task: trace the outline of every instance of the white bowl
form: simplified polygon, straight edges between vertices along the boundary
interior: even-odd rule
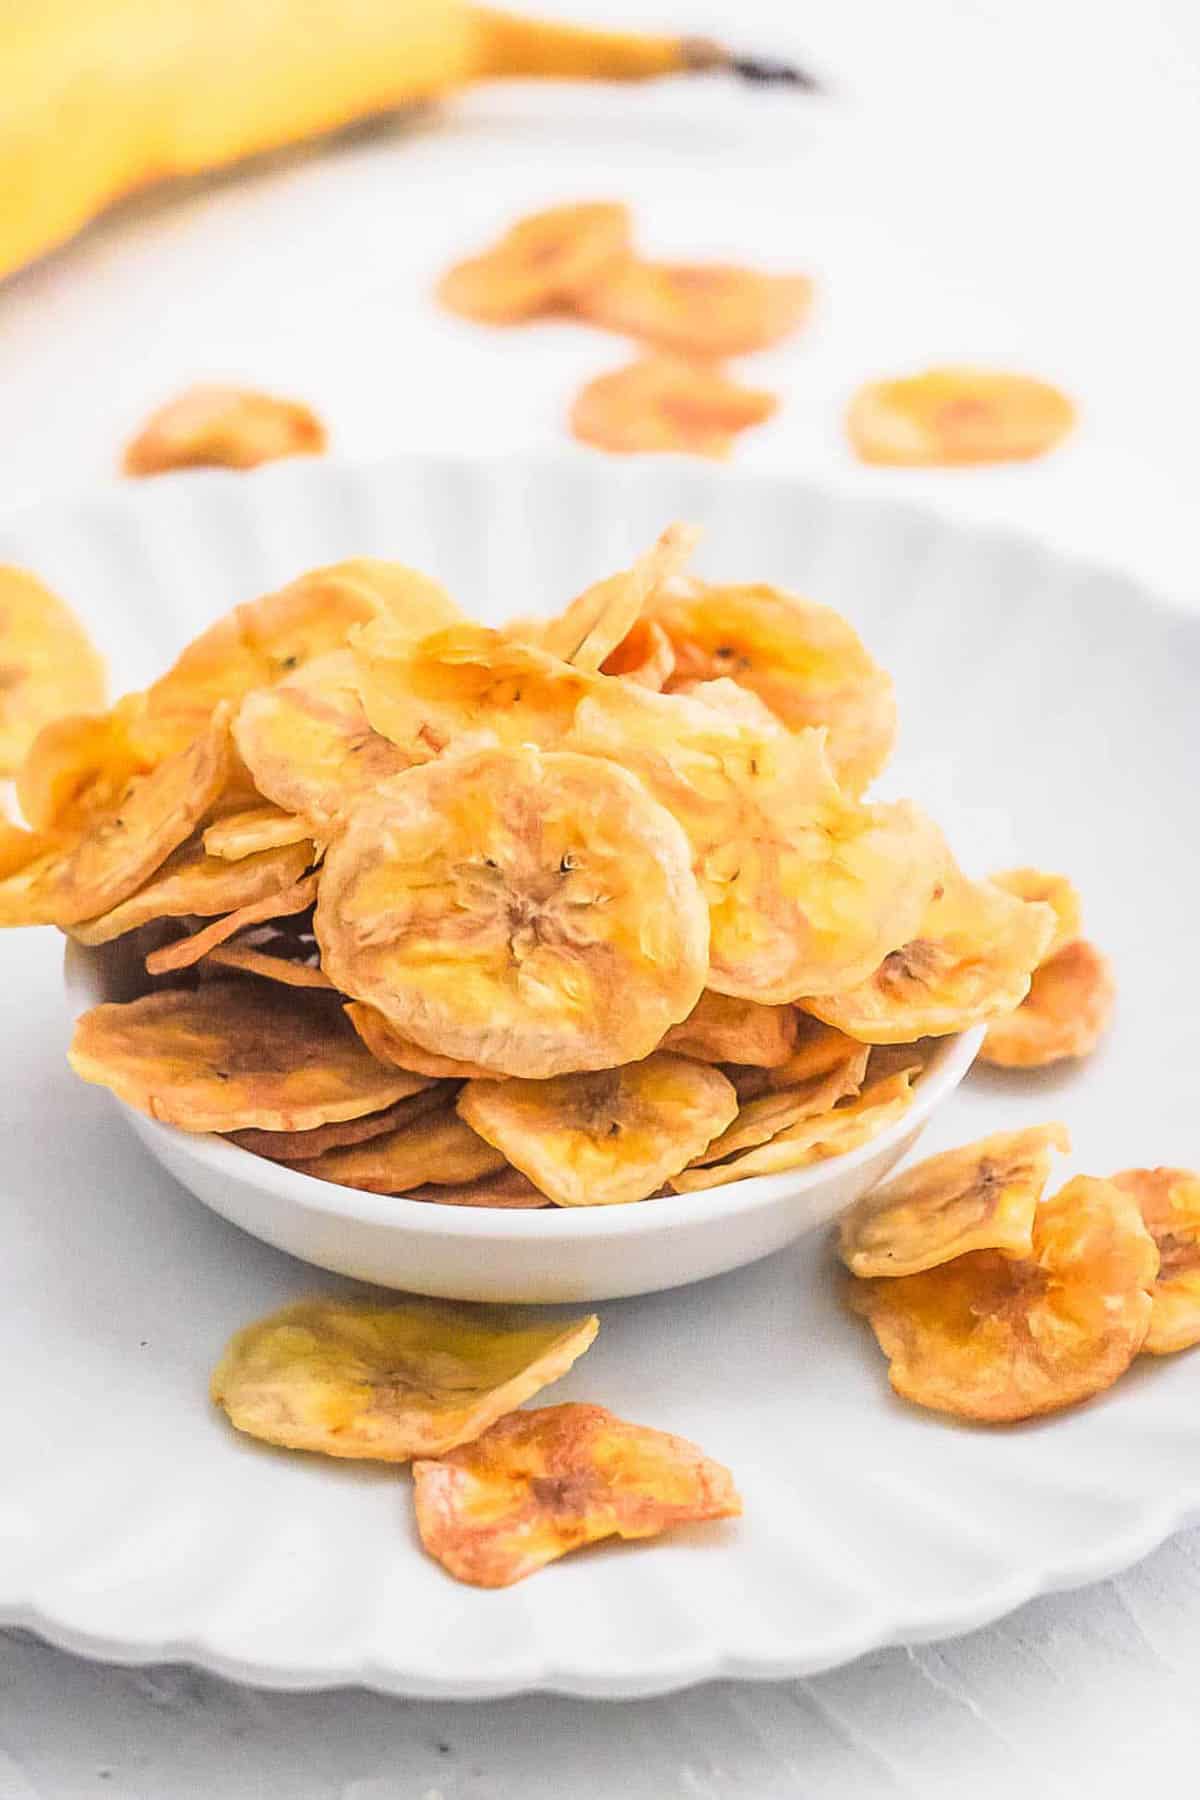
[[[116,1100],[151,1154],[207,1206],[258,1238],[321,1267],[391,1288],[454,1299],[500,1302],[593,1302],[680,1286],[751,1263],[832,1219],[881,1180],[909,1149],[938,1105],[957,1087],[974,1059],[983,1034],[978,1030],[940,1041],[916,1087],[914,1103],[903,1117],[863,1147],[806,1168],[635,1204],[529,1211],[459,1207],[369,1193],[329,1183],[257,1156],[214,1134],[191,1134],[155,1120]],[[100,1001],[128,998],[137,989],[119,942],[96,950],[69,943],[63,968],[73,1018]]]

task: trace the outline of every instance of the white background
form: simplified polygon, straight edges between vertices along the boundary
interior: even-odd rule
[[[813,329],[797,343],[746,363],[746,375],[784,395],[778,420],[742,442],[740,462],[808,470],[848,463],[838,421],[858,380],[935,359],[975,357],[1050,375],[1081,400],[1083,429],[1056,458],[1030,468],[923,475],[861,472],[861,481],[1026,523],[1140,569],[1194,604],[1200,295],[1194,186],[1200,166],[1200,10],[1189,0],[738,0],[622,0],[608,18],[674,24],[808,57],[837,87],[829,103],[737,91],[709,81],[622,92],[521,86],[480,90],[435,113],[128,205],[69,249],[0,287],[0,507],[111,479],[121,442],[150,405],[199,376],[239,378],[312,400],[347,456],[407,446],[554,444],[574,385],[622,358],[617,341],[561,325],[498,335],[435,315],[428,289],[439,268],[511,216],[554,198],[623,196],[635,201],[646,247],[679,253],[731,253],[816,275],[822,296]],[[80,1663],[21,1636],[0,1637],[0,1800],[609,1800],[761,1800],[1026,1794],[1045,1800],[1116,1796],[1166,1783],[1189,1793],[1200,1769],[1200,1535],[1192,1533],[1124,1577],[1083,1593],[1039,1601],[1000,1625],[940,1648],[890,1652],[808,1682],[760,1688],[725,1686],[665,1700],[604,1706],[547,1698],[482,1705],[408,1705],[361,1694],[279,1697],[243,1691],[186,1670],[118,1671]]]

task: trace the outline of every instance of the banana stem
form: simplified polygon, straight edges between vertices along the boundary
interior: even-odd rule
[[[676,73],[724,69],[750,82],[790,85],[806,91],[819,91],[819,83],[808,72],[787,63],[736,56],[718,42],[704,38],[615,32],[534,19],[484,7],[471,8],[476,37],[475,69],[480,76],[569,79],[640,80]]]

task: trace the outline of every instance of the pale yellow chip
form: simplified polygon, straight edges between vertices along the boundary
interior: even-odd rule
[[[479,1439],[437,1460],[418,1460],[413,1469],[417,1524],[424,1547],[459,1581],[486,1588],[507,1587],[567,1553],[607,1537],[647,1539],[681,1524],[739,1516],[743,1506],[729,1471],[686,1440],[619,1419],[602,1407],[577,1403],[509,1413]]]
[[[871,1054],[866,1047],[854,1045],[840,1064],[807,1080],[787,1087],[774,1087],[750,1099],[740,1099],[736,1118],[692,1161],[697,1167],[715,1164],[765,1144],[808,1121],[824,1118],[839,1102],[859,1094]]]
[[[459,1114],[560,1207],[626,1203],[646,1199],[701,1152],[733,1119],[737,1110],[736,1092],[719,1070],[662,1051],[624,1067],[534,1081],[468,1082],[458,1097]]]
[[[148,772],[156,759],[141,752],[132,741],[131,724],[145,708],[141,694],[132,694],[117,702],[108,712],[72,715],[54,720],[41,728],[15,775],[16,795],[23,815],[35,829],[69,831],[83,828],[95,817],[110,810],[134,776]]]
[[[730,1063],[768,1068],[785,1065],[798,1045],[798,1014],[791,1006],[768,1006],[706,990],[687,1018],[667,1032],[661,1048],[701,1061],[715,1063]]]
[[[204,850],[211,857],[234,861],[263,852],[301,843],[311,838],[311,827],[306,821],[273,805],[264,804],[227,814],[207,827],[203,835]]]
[[[1056,1123],[993,1135],[925,1160],[865,1196],[841,1219],[840,1256],[854,1275],[864,1277],[900,1277],[936,1267],[968,1252],[989,1249],[1019,1256],[1031,1254],[1035,1213],[1050,1174],[1051,1153],[1071,1148],[1066,1126]]]
[[[348,1004],[345,1010],[354,1027],[372,1053],[381,1061],[435,1077],[461,1081],[478,1077],[495,1078],[489,1070],[476,1064],[438,1055],[419,1046],[395,1029],[375,1007],[356,1001]]]
[[[326,1124],[299,1131],[242,1130],[228,1133],[230,1141],[252,1153],[270,1160],[292,1164],[312,1162],[327,1152],[359,1144],[406,1126],[444,1104],[444,1094],[440,1084],[431,1081],[426,1089],[407,1096],[380,1111],[354,1119]]]
[[[956,366],[932,368],[917,375],[865,384],[853,397],[846,420],[852,447],[863,462],[914,466],[970,464],[1033,459],[1054,448],[1071,431],[1077,414],[1066,394],[1047,383],[1030,377],[978,368]]]
[[[743,385],[710,363],[654,353],[595,377],[582,388],[573,401],[568,420],[572,435],[582,442],[615,454],[686,453],[721,460],[728,457],[741,433],[767,422],[779,404],[773,392]]]
[[[0,565],[0,777],[16,773],[43,727],[65,716],[89,712],[105,704],[105,666],[72,610],[30,573],[13,566]]]
[[[452,1101],[435,1109],[401,1125],[395,1130],[350,1147],[330,1149],[313,1160],[296,1164],[303,1172],[318,1179],[369,1192],[399,1195],[423,1186],[462,1185],[503,1170],[505,1159],[455,1114]]]
[[[603,279],[591,285],[576,304],[584,319],[680,355],[716,360],[764,349],[791,335],[806,321],[812,302],[812,282],[804,276],[778,274],[720,262],[694,263],[654,262],[628,257],[613,266]]]
[[[1006,1423],[1052,1412],[1085,1400],[1112,1385],[1144,1345],[1151,1320],[1158,1253],[1133,1197],[1112,1183],[1078,1176],[1036,1209],[1031,1254],[1019,1258],[994,1250],[976,1250],[922,1273],[851,1283],[849,1302],[868,1319],[888,1360],[891,1383],[896,1392],[919,1405],[981,1422]]]
[[[294,1132],[376,1112],[427,1085],[425,1079],[380,1064],[368,1053],[331,998],[244,979],[211,982],[194,989],[164,989],[125,1003],[106,1003],[91,1009],[78,1020],[69,1052],[70,1065],[83,1079],[103,1086],[148,1116],[193,1132],[229,1132],[251,1128]]]
[[[127,475],[143,477],[178,469],[207,465],[245,469],[285,457],[320,454],[326,447],[327,433],[315,413],[307,405],[256,391],[214,384],[195,385],[155,411],[125,449],[122,466]]]
[[[675,661],[672,645],[665,631],[656,621],[640,617],[604,660],[602,672],[656,692],[662,691],[667,685],[674,671]]]
[[[322,965],[341,990],[376,1007],[401,1034],[440,1056],[530,1078],[615,1065],[647,1055],[696,1002],[704,984],[708,946],[707,916],[681,828],[630,776],[600,760],[527,749],[486,751],[428,764],[386,784],[357,811],[327,853],[315,921]]]
[[[803,1009],[852,1036],[871,1043],[905,1043],[924,1036],[943,1036],[1001,1018],[1020,1004],[1056,930],[1056,915],[1046,903],[1024,901],[987,882],[972,882],[955,871],[948,872],[914,936],[886,956],[870,977],[851,989],[801,1000]]]
[[[360,1299],[299,1301],[233,1335],[212,1377],[211,1394],[237,1428],[267,1442],[335,1457],[397,1463],[441,1454],[480,1435],[497,1420],[565,1373],[593,1342],[600,1324],[595,1316],[541,1323],[501,1307],[467,1307],[409,1299],[396,1305]]]
[[[979,1055],[982,1062],[1008,1068],[1043,1067],[1064,1060],[1086,1057],[1095,1049],[1109,1027],[1117,995],[1110,961],[1086,939],[1077,939],[1040,964],[1032,976],[1028,993],[1015,1010],[990,1025]]]
[[[562,614],[545,622],[534,640],[543,650],[581,669],[597,671],[633,629],[657,587],[682,571],[700,534],[693,528],[675,524],[666,530],[648,552],[639,557],[629,569],[595,583],[574,599]]]
[[[1160,1254],[1159,1274],[1153,1286],[1150,1325],[1142,1350],[1157,1355],[1173,1353],[1200,1343],[1200,1175],[1188,1170],[1168,1167],[1126,1170],[1112,1177],[1113,1182],[1134,1199]]]
[[[276,898],[300,880],[312,856],[312,844],[298,844],[261,852],[232,863],[206,854],[202,841],[193,838],[173,853],[146,885],[104,914],[67,926],[70,937],[86,945],[101,945],[159,918],[212,917]]]
[[[487,252],[455,264],[440,280],[436,294],[443,308],[472,320],[496,325],[517,323],[566,308],[601,278],[609,266],[629,253],[632,217],[623,203],[584,202],[550,208],[519,219]]]
[[[1083,935],[1082,902],[1079,893],[1067,876],[1022,865],[992,874],[988,880],[1024,901],[1047,903],[1054,910],[1057,923],[1055,933],[1047,947],[1044,960],[1048,960]]]
[[[243,906],[214,920],[204,928],[151,951],[144,959],[147,973],[155,976],[188,968],[208,957],[214,949],[248,927],[305,911],[316,902],[319,876],[314,872],[299,879],[286,888],[276,889],[261,900]]]

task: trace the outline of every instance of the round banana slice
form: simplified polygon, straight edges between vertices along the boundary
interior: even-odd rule
[[[0,777],[16,773],[41,730],[51,721],[102,707],[105,697],[105,668],[82,626],[68,606],[27,571],[0,564]]]
[[[851,1283],[849,1304],[868,1319],[888,1361],[891,1384],[897,1393],[922,1406],[985,1423],[1011,1423],[1076,1404],[1110,1387],[1144,1346],[1151,1319],[1158,1253],[1133,1197],[1111,1183],[1078,1176],[1036,1209],[1030,1255],[1018,1258],[993,1250],[976,1250],[918,1274]]]
[[[853,1046],[841,1064],[804,1082],[785,1088],[773,1088],[754,1098],[739,1101],[739,1109],[732,1123],[692,1160],[695,1165],[704,1167],[764,1144],[803,1121],[822,1117],[842,1100],[858,1094],[867,1069],[869,1050],[861,1046]]]
[[[65,927],[108,911],[145,884],[192,831],[221,794],[228,769],[228,722],[222,711],[204,735],[147,774],[132,777],[110,810],[97,815],[90,823],[0,883],[0,925],[53,924]]]
[[[456,757],[407,772],[361,806],[327,853],[315,923],[322,965],[341,990],[376,1007],[401,1034],[437,1055],[535,1079],[582,1069],[607,1068],[648,1055],[671,1025],[687,1015],[703,989],[708,947],[707,919],[682,830],[631,776],[602,761],[527,747]]]
[[[105,914],[67,926],[69,936],[86,945],[101,945],[159,918],[211,917],[275,898],[300,880],[312,857],[311,843],[264,851],[232,863],[207,855],[200,840],[194,838],[174,852],[147,884]]]
[[[128,476],[145,477],[172,470],[202,466],[246,469],[286,457],[319,454],[326,448],[327,434],[316,414],[306,405],[261,392],[216,384],[194,385],[155,411],[124,450],[123,469]]]
[[[462,1081],[478,1077],[495,1079],[491,1071],[471,1062],[461,1062],[426,1050],[398,1032],[375,1007],[356,1001],[347,1004],[345,1011],[354,1027],[370,1050],[380,1061],[434,1077]]]
[[[1043,902],[1050,905],[1056,916],[1056,931],[1045,952],[1046,961],[1083,935],[1082,902],[1078,892],[1066,876],[1025,866],[999,871],[988,878],[993,884],[1027,902]]]
[[[16,795],[23,815],[35,829],[67,831],[81,829],[95,817],[111,809],[134,776],[148,772],[154,761],[136,749],[131,736],[131,721],[139,715],[145,702],[135,693],[120,700],[107,713],[81,714],[57,719],[42,727],[15,776]]]
[[[241,907],[216,919],[206,927],[152,951],[144,958],[147,973],[155,976],[191,967],[211,954],[214,949],[250,926],[306,911],[316,901],[318,876],[315,872],[301,878],[288,887],[277,889],[258,901]]]
[[[429,1185],[407,1191],[406,1199],[448,1205],[518,1210],[547,1209],[552,1202],[520,1172],[508,1166],[495,1173],[470,1182]]]
[[[764,423],[777,410],[777,397],[769,391],[742,386],[712,364],[663,355],[650,355],[594,378],[579,391],[569,413],[571,433],[580,441],[613,453],[685,452],[717,459],[727,459],[739,433]]]
[[[1150,1354],[1163,1355],[1186,1349],[1200,1342],[1200,1176],[1191,1171],[1167,1167],[1125,1170],[1111,1178],[1114,1184],[1133,1197],[1160,1254],[1159,1274],[1153,1286],[1150,1328],[1142,1349]]]
[[[610,265],[629,254],[632,223],[628,207],[620,203],[589,202],[558,206],[519,219],[488,252],[455,264],[438,283],[437,296],[444,309],[473,320],[496,325],[518,323],[572,305],[603,275]]]
[[[756,694],[789,730],[825,727],[829,759],[840,784],[848,793],[859,794],[887,763],[896,734],[896,707],[892,680],[872,659],[849,622],[830,608],[766,585],[712,587],[693,581],[658,589],[648,604],[647,616],[666,630],[676,658],[672,689],[725,676]]]
[[[993,1135],[926,1160],[864,1197],[841,1219],[840,1256],[854,1275],[862,1277],[900,1277],[936,1267],[966,1253],[986,1249],[1018,1256],[1031,1255],[1035,1212],[1048,1179],[1052,1152],[1071,1148],[1066,1126],[1056,1123]]]
[[[571,1551],[608,1537],[645,1539],[682,1524],[739,1516],[743,1507],[730,1472],[687,1440],[622,1420],[599,1406],[575,1403],[509,1413],[482,1436],[438,1460],[418,1460],[413,1469],[417,1525],[424,1548],[458,1581],[490,1589],[509,1586]]]
[[[237,978],[190,989],[164,989],[127,1003],[97,1005],[78,1020],[69,1053],[72,1068],[85,1080],[102,1085],[148,1116],[193,1132],[242,1130],[300,1131],[378,1111],[427,1085],[424,1078],[383,1066],[371,1057],[331,999]]]
[[[660,1047],[703,1062],[747,1065],[768,1068],[784,1065],[798,1045],[798,1015],[791,1006],[765,1006],[706,990],[686,1019],[669,1030]]]
[[[480,1435],[495,1421],[565,1373],[593,1342],[600,1324],[595,1316],[538,1324],[507,1308],[455,1306],[409,1299],[399,1306],[358,1299],[299,1301],[233,1335],[210,1382],[212,1397],[238,1429],[270,1443],[335,1457],[399,1463],[420,1456],[435,1457]]]
[[[645,1199],[701,1152],[735,1117],[738,1099],[730,1083],[717,1069],[662,1052],[623,1067],[534,1081],[468,1082],[458,1097],[458,1113],[559,1206],[613,1205]]]
[[[348,1148],[328,1150],[314,1160],[295,1164],[302,1172],[321,1180],[374,1193],[404,1195],[416,1187],[465,1184],[503,1170],[506,1160],[457,1116],[450,1102],[389,1132]]]
[[[581,669],[597,671],[628,635],[657,587],[682,571],[700,535],[696,529],[674,524],[627,570],[597,582],[583,592],[560,615],[545,622],[534,640],[541,649]]]
[[[804,1010],[862,1041],[882,1044],[905,1043],[924,1036],[944,1036],[1002,1017],[1021,1004],[1057,926],[1054,911],[1042,902],[1024,902],[987,882],[972,882],[955,872],[947,873],[915,936],[887,955],[869,977],[854,988],[799,1001]]]
[[[200,967],[205,970],[210,966],[232,969],[291,987],[332,992],[335,986],[319,967],[309,962],[249,943],[233,941],[216,945],[200,959]]]
[[[304,1130],[286,1132],[254,1129],[228,1133],[230,1141],[260,1157],[290,1164],[312,1162],[327,1152],[352,1146],[400,1129],[442,1106],[444,1097],[441,1085],[431,1081],[425,1090],[411,1094],[383,1110],[354,1119],[331,1123]]]
[[[259,791],[290,814],[302,816],[319,834],[337,830],[346,811],[381,782],[411,766],[412,758],[373,728],[362,705],[354,655],[342,649],[309,661],[295,675],[245,698],[234,722],[234,739]]]
[[[605,278],[590,287],[576,303],[580,314],[589,321],[684,356],[719,359],[763,349],[794,333],[806,321],[812,302],[812,283],[805,277],[774,274],[722,263],[668,263],[643,261],[630,257],[615,265]]]
[[[1040,964],[1032,976],[1028,993],[1015,1010],[990,1025],[979,1055],[980,1061],[1006,1068],[1044,1067],[1066,1059],[1086,1057],[1095,1049],[1109,1027],[1115,1003],[1115,984],[1109,960],[1086,939],[1077,939]]]
[[[1047,383],[1029,377],[970,367],[941,367],[908,377],[868,383],[855,394],[847,416],[847,430],[853,449],[863,462],[914,466],[967,464],[1033,459],[1054,448],[1074,426],[1076,413],[1067,396]]]
[[[203,835],[204,850],[209,857],[235,861],[266,851],[301,843],[311,838],[311,828],[306,821],[273,805],[255,806],[226,815],[207,827]]]

